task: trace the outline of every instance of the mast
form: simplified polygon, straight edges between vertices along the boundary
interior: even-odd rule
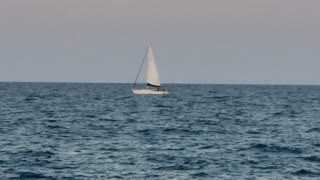
[[[137,75],[133,85],[132,88],[134,88],[136,84],[137,80],[139,76],[143,65],[146,57],[147,56],[148,48],[147,48],[146,52],[140,65],[140,67]]]

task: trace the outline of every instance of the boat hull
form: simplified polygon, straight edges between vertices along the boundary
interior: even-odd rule
[[[132,89],[133,94],[140,95],[150,95],[148,94],[153,95],[164,95],[169,94],[168,91],[164,90],[159,91],[150,89],[140,89],[142,90],[138,89]]]

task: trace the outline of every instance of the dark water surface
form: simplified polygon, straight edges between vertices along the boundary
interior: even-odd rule
[[[144,179],[215,179],[219,180],[234,179],[262,180],[267,179],[320,179],[320,86],[265,86],[243,85],[166,85],[171,95],[165,96],[135,96],[130,93],[131,84],[82,84],[60,83],[0,83],[0,179]]]

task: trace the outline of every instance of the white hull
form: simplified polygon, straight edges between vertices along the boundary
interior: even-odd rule
[[[140,90],[136,89],[132,89],[132,91],[134,94],[141,95],[146,95],[150,94],[155,95],[164,95],[168,94],[168,91],[164,90],[160,91],[149,89],[140,89],[142,90],[138,89]]]

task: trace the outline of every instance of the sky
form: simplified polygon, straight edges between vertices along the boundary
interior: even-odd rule
[[[161,82],[166,83],[199,83],[222,84],[313,84],[320,85],[320,0],[315,0],[1,0],[0,5],[0,81],[37,82],[99,82],[106,83],[110,82],[129,83],[133,82],[137,73],[148,43],[152,45],[157,63]]]

